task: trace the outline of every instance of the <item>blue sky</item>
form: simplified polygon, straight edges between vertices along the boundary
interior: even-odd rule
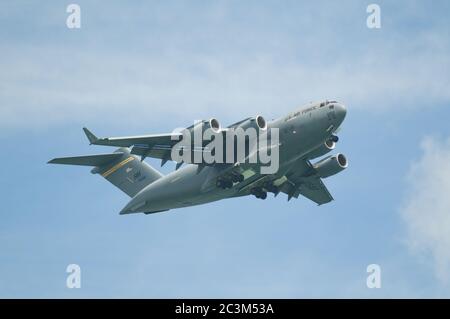
[[[375,30],[366,28],[366,6],[372,2],[226,1],[123,2],[77,1],[81,8],[81,30],[70,30],[65,26],[67,1],[38,4],[29,0],[0,3],[0,141],[3,149],[0,159],[0,192],[2,201],[0,229],[0,297],[357,297],[450,297],[450,130],[448,126],[450,94],[450,43],[447,1],[380,1],[382,28]],[[89,146],[80,129],[86,125],[100,135],[125,135],[168,132],[202,118],[217,117],[224,125],[258,113],[272,119],[308,102],[327,98],[339,99],[349,108],[337,149],[348,156],[351,165],[346,171],[325,181],[336,200],[319,208],[305,199],[287,202],[283,196],[262,201],[251,198],[233,199],[156,215],[118,216],[128,197],[85,168],[45,165],[48,160],[56,156],[101,153],[109,149]],[[66,265],[78,263],[82,270],[82,289],[66,289]],[[366,265],[379,263],[382,273],[382,289],[366,288]],[[170,165],[161,170],[166,173],[174,167]]]

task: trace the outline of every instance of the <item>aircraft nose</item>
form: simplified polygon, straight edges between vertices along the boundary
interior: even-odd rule
[[[340,123],[344,120],[347,112],[346,108],[343,104],[339,103],[337,104],[335,104],[335,109],[336,115]]]

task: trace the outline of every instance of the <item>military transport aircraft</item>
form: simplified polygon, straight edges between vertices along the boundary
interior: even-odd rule
[[[51,159],[48,163],[91,166],[93,174],[99,174],[132,198],[119,214],[141,213],[150,214],[178,208],[202,204],[223,199],[249,195],[253,195],[257,198],[266,199],[268,191],[276,196],[281,192],[287,194],[288,201],[301,195],[320,205],[330,202],[333,198],[321,180],[338,173],[348,166],[346,157],[342,154],[330,155],[313,163],[312,160],[323,156],[335,148],[338,138],[335,134],[346,116],[346,109],[343,104],[329,100],[316,103],[311,103],[283,117],[268,122],[260,115],[242,120],[223,129],[215,118],[201,123],[219,135],[231,129],[252,127],[261,132],[271,129],[278,129],[278,157],[279,166],[275,173],[265,174],[260,172],[261,162],[251,163],[234,158],[232,163],[187,163],[182,167],[183,161],[177,163],[176,170],[164,176],[144,161],[146,157],[161,159],[161,166],[173,158],[173,149],[181,136],[179,132],[174,133],[124,137],[99,138],[86,128],[83,128],[90,144],[119,147],[114,153]],[[197,151],[204,152],[208,149],[203,144],[199,151],[192,147],[191,153]],[[195,125],[185,129],[189,131],[195,131]]]

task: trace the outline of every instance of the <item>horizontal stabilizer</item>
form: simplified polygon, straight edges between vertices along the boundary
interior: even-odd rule
[[[162,177],[162,174],[145,162],[140,161],[138,156],[131,154],[129,149],[125,148],[120,148],[113,153],[94,155],[57,158],[53,159],[48,162],[50,164],[60,164],[75,165],[94,166],[91,173],[100,175],[131,197],[135,196],[137,193],[150,184]]]
[[[54,158],[47,163],[51,164],[62,164],[71,165],[94,166],[102,166],[118,159],[124,154],[118,151],[118,153],[106,154],[93,155],[83,156],[70,157]]]

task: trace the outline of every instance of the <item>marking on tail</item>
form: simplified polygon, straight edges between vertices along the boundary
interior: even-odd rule
[[[127,158],[119,163],[115,165],[107,171],[102,174],[102,176],[106,178],[108,176],[116,171],[123,166],[129,162],[134,160],[135,158],[131,156]]]

